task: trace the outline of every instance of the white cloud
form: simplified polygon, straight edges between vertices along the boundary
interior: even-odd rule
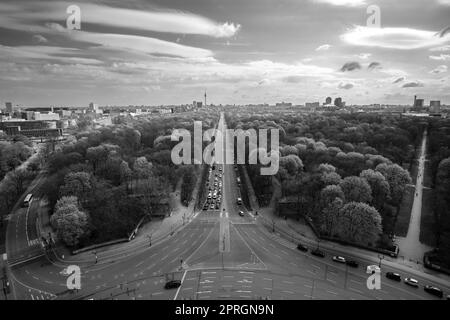
[[[48,40],[43,36],[39,34],[35,35],[34,34],[32,38],[35,43],[48,43]]]
[[[444,45],[446,46],[442,46],[429,49],[430,51],[435,52],[443,52],[450,51],[450,45]]]
[[[359,6],[366,5],[366,0],[313,0],[314,2],[330,4],[331,5],[338,6],[342,6],[355,7]]]
[[[326,51],[330,49],[331,47],[331,45],[327,44],[323,44],[325,45],[322,45],[316,48],[315,51]]]
[[[434,69],[430,71],[430,73],[435,74],[439,74],[444,73],[448,71],[448,67],[445,65],[441,65],[439,66]]]
[[[434,56],[432,55],[428,57],[433,60],[444,61],[450,60],[450,55],[448,54],[441,54],[438,56]]]
[[[362,53],[358,55],[357,56],[357,57],[363,60],[366,60],[371,57],[372,54],[370,53]]]
[[[212,57],[213,53],[209,50],[182,45],[175,43],[161,40],[154,38],[130,35],[110,34],[95,33],[78,31],[77,32],[67,33],[73,40],[87,42],[101,45],[108,48],[117,49],[123,51],[127,51],[131,50],[144,53],[151,54],[167,55],[185,58],[205,58]]]
[[[338,86],[339,90],[340,89],[348,90],[353,88],[354,86],[354,84],[352,83],[340,83]]]
[[[438,4],[439,2],[440,4],[450,6],[450,0],[438,0]]]
[[[107,26],[150,31],[184,34],[196,34],[220,38],[225,37],[233,37],[239,30],[241,25],[228,22],[222,23],[216,22],[204,17],[195,14],[170,10],[151,11],[143,9],[139,10],[120,8],[115,8],[110,6],[86,3],[79,4],[81,11],[81,27],[83,30],[83,24],[88,23]],[[32,29],[39,32],[43,32],[47,29],[39,24],[49,21],[60,21],[68,16],[65,13],[67,7],[73,3],[66,2],[58,2],[41,1],[37,2],[25,2],[12,5],[0,5],[0,11],[7,11],[9,15],[0,21],[0,26],[9,29],[28,30]]]
[[[430,31],[407,28],[373,28],[360,26],[356,26],[340,37],[346,43],[353,45],[405,50],[416,49],[445,44],[446,42],[450,41],[450,34],[445,35],[444,37],[437,36],[435,31]]]

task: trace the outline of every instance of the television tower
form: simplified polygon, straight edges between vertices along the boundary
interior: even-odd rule
[[[204,100],[205,98],[205,108],[207,105],[207,94],[205,89]]]

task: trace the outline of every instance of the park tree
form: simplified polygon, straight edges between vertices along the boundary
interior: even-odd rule
[[[87,200],[92,190],[91,174],[85,172],[71,172],[66,175],[64,179],[64,183],[60,189],[60,196],[76,196],[83,204]]]
[[[370,203],[372,199],[372,191],[369,184],[365,179],[358,177],[354,176],[350,176],[342,180],[340,186],[345,196],[345,200],[348,202],[359,202]]]
[[[153,167],[152,163],[147,161],[146,157],[140,157],[135,160],[133,167],[135,174],[137,179],[146,179],[150,177],[152,172],[152,167]]]
[[[70,247],[77,247],[83,238],[87,236],[89,229],[88,215],[79,208],[78,203],[78,199],[75,197],[62,197],[57,203],[55,207],[55,211],[51,218],[51,222],[54,227],[56,227],[58,236],[64,243]]]
[[[379,172],[370,169],[360,172],[360,177],[366,180],[369,184],[371,188],[372,192],[372,203],[375,207],[379,209],[379,210],[383,208],[390,195],[389,184],[384,176]]]
[[[394,206],[399,207],[403,199],[403,195],[405,191],[407,184],[410,184],[412,181],[408,171],[396,164],[389,164],[383,163],[376,166],[376,171],[380,172],[386,179],[389,184],[391,196],[391,201]]]
[[[284,156],[280,158],[280,167],[282,167],[286,169],[289,175],[294,176],[295,176],[302,171],[303,171],[303,163],[301,159],[296,155],[290,154],[291,155]]]
[[[321,207],[324,208],[334,201],[335,198],[339,198],[343,201],[345,200],[345,196],[340,186],[334,185],[329,185],[322,189],[320,196]]]
[[[322,209],[319,218],[319,224],[321,232],[325,234],[325,235],[334,236],[336,228],[338,227],[341,210],[344,204],[343,200],[339,197],[335,197],[332,201],[326,204]]]
[[[381,217],[379,213],[376,209],[365,203],[357,202],[349,202],[342,207],[340,211],[336,231],[336,235],[340,238],[347,241],[355,243],[360,243],[365,245],[374,246],[378,240],[382,230]]]

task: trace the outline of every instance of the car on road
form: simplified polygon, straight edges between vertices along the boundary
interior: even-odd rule
[[[311,254],[315,256],[323,258],[325,257],[325,253],[322,251],[318,249],[315,249],[311,251]]]
[[[405,284],[406,284],[413,287],[418,288],[419,286],[419,284],[417,280],[409,277],[408,277],[404,279]]]
[[[237,204],[240,205],[242,204],[242,200],[239,196],[237,199]]]
[[[166,283],[164,287],[166,289],[172,289],[177,288],[181,286],[181,281],[179,280],[173,280],[166,282]]]
[[[206,204],[203,208],[203,210],[208,210],[209,206]]]
[[[244,216],[244,212],[243,211],[239,211],[239,216],[243,217]]]
[[[219,170],[221,173],[223,169],[221,168],[223,167],[219,167]]]
[[[213,202],[210,207],[211,210],[214,210],[215,206]]]
[[[357,262],[353,260],[347,260],[346,263],[347,265],[354,268],[358,268],[359,265],[358,262]]]
[[[397,281],[399,281],[400,283],[401,279],[401,275],[397,273],[391,272],[387,272],[386,274],[386,278]]]
[[[440,298],[444,297],[443,296],[443,291],[439,288],[434,286],[428,285],[427,284],[424,288],[424,292],[425,291]]]
[[[346,263],[346,259],[344,257],[340,256],[333,256],[332,260],[339,263]]]
[[[381,273],[381,270],[379,266],[375,265],[369,265],[368,267],[367,265],[366,272],[368,274],[372,274],[378,272],[376,273]]]
[[[308,250],[308,249],[305,245],[299,244],[298,243],[297,248],[299,251],[307,252]]]

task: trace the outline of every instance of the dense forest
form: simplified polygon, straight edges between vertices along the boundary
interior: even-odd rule
[[[43,188],[53,211],[50,223],[57,229],[59,238],[69,247],[76,248],[128,236],[142,218],[150,219],[156,215],[164,215],[170,212],[169,194],[181,183],[181,199],[185,206],[190,201],[200,170],[192,165],[175,165],[171,158],[172,147],[179,142],[171,141],[171,134],[174,129],[186,129],[193,132],[193,120],[202,120],[204,130],[213,127],[217,121],[218,114],[200,111],[186,116],[180,115],[171,117],[121,121],[121,124],[95,130],[91,129],[77,134],[64,144],[48,158],[48,177]]]
[[[309,114],[281,112],[248,110],[242,111],[237,110],[227,114],[228,125],[233,128],[250,129],[274,128],[280,131],[279,170],[275,178],[280,182],[282,197],[297,202],[300,215],[310,217],[321,234],[350,242],[372,246],[391,247],[391,240],[406,186],[412,182],[409,172],[413,165],[420,142],[427,124],[424,120],[406,117],[365,114]],[[274,190],[272,177],[259,175],[259,165],[247,165],[248,172],[261,205],[268,205]]]

